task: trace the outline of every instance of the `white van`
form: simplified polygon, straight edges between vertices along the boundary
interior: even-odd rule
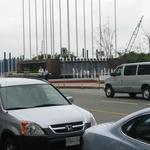
[[[141,93],[142,94],[144,99],[149,100],[150,100],[150,62],[144,62],[140,63],[135,63],[127,64],[123,64],[117,67],[114,73],[111,74],[111,77],[105,80],[105,93],[107,97],[114,97],[114,94],[117,93],[128,93],[130,97],[135,97],[137,93]]]

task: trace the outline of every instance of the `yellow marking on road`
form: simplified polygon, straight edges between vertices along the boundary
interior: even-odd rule
[[[121,104],[134,105],[138,105],[138,103],[125,102],[118,101],[114,101],[102,100],[102,102],[107,103],[113,103],[118,104],[116,103]]]
[[[90,111],[95,112],[103,113],[108,114],[120,116],[124,116],[129,115],[127,113],[113,112],[109,111],[105,111],[93,109],[89,109]]]

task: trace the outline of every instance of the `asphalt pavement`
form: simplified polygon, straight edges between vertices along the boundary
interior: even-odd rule
[[[133,99],[128,96],[128,94],[116,94],[114,98],[106,98],[105,94],[103,89],[60,89],[63,94],[67,96],[73,96],[75,104],[84,108],[91,112],[93,114],[99,124],[100,123],[114,121],[115,121],[131,113],[144,108],[150,107],[150,102],[142,99],[141,95],[138,95],[137,98]]]

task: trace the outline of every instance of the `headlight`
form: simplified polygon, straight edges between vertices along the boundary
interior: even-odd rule
[[[38,136],[45,135],[44,131],[42,130],[40,126],[34,123],[26,121],[21,121],[21,133],[22,135],[33,136]]]
[[[92,114],[90,117],[91,126],[95,126],[97,123],[94,117],[93,116]]]

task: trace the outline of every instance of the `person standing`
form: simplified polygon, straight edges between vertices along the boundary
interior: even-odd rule
[[[40,79],[41,78],[42,78],[44,74],[44,70],[41,65],[38,71]]]

